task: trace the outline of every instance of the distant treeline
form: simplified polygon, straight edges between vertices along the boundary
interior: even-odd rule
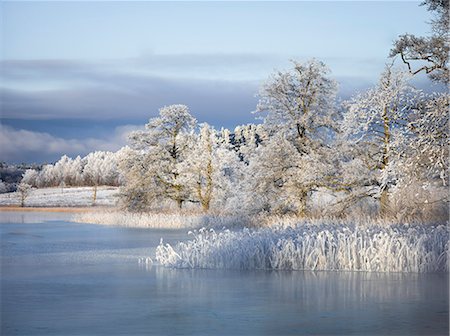
[[[36,188],[63,186],[96,186],[100,185],[119,186],[121,182],[120,174],[118,170],[116,157],[120,155],[120,151],[116,153],[101,151],[97,151],[89,154],[83,158],[79,156],[73,159],[65,155],[54,164],[36,165],[10,165],[2,164],[1,168],[1,181],[3,188],[2,192],[15,191],[19,183],[27,184]]]

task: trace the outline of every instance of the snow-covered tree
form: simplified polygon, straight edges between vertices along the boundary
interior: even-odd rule
[[[290,131],[288,135],[296,139],[300,152],[307,152],[310,147],[310,141],[327,135],[326,130],[336,128],[335,101],[337,89],[337,83],[329,77],[329,70],[324,63],[314,59],[303,63],[293,61],[294,68],[290,71],[278,72],[271,77],[261,88],[259,94],[259,101],[256,112],[268,112],[264,125],[274,134],[282,128]]]
[[[424,99],[418,107],[409,124],[409,129],[412,134],[412,140],[409,145],[411,153],[406,160],[405,165],[411,173],[416,175],[420,180],[435,181],[440,181],[443,186],[448,186],[449,152],[449,93],[442,93],[440,94],[434,94]]]
[[[27,169],[24,173],[21,182],[24,183],[31,185],[35,187],[38,187],[37,182],[39,177],[39,173],[37,170],[33,169]]]
[[[160,196],[154,182],[154,173],[152,170],[148,169],[147,156],[140,151],[134,150],[126,146],[120,153],[118,160],[119,169],[124,180],[120,190],[120,200],[122,204],[127,210],[134,211],[145,211],[149,206],[151,204],[155,203],[157,196]]]
[[[448,219],[448,199],[449,139],[449,98],[447,93],[427,95],[419,101],[415,110],[411,113],[408,125],[408,131],[396,137],[394,146],[398,149],[398,154],[390,169],[396,172],[396,184],[393,190],[393,201],[397,212],[402,210],[405,214],[423,217],[427,220]]]
[[[50,164],[48,164],[43,166],[42,170],[40,171],[39,176],[37,182],[38,187],[44,187],[57,186],[59,182],[59,180],[55,171],[54,165]]]
[[[32,186],[28,184],[24,183],[20,183],[17,188],[17,192],[19,193],[21,207],[24,207],[25,205],[25,201],[29,194],[32,188]]]
[[[234,132],[229,134],[230,138],[230,148],[232,148],[238,153],[239,157],[244,163],[248,164],[252,157],[257,147],[263,143],[268,137],[266,130],[262,124],[254,125],[256,124],[249,124],[245,125],[242,125],[235,127]]]
[[[83,176],[85,181],[89,182],[89,184],[93,186],[93,194],[92,203],[95,204],[97,197],[97,189],[99,185],[103,185],[108,184],[113,185],[117,185],[117,181],[119,173],[117,168],[117,164],[114,157],[114,153],[110,152],[97,151],[89,154],[84,158],[85,164],[83,170]]]
[[[48,164],[43,166],[41,170],[31,169],[27,169],[23,175],[22,181],[36,187],[74,186],[84,186],[107,185],[116,186],[119,184],[120,176],[118,171],[115,153],[109,152],[98,152],[89,153],[86,157],[82,158],[78,156],[74,159],[64,155],[54,164]]]
[[[55,179],[57,181],[58,185],[62,187],[62,189],[65,185],[69,184],[70,176],[70,170],[72,163],[73,160],[66,155],[63,155],[60,159],[60,160],[56,162],[54,166],[54,170],[56,174]]]
[[[147,180],[148,191],[154,194],[146,197],[149,199],[171,199],[181,208],[184,202],[191,199],[190,190],[183,182],[184,167],[183,163],[188,157],[193,144],[196,121],[191,115],[187,106],[183,105],[171,105],[160,108],[160,117],[152,118],[146,126],[146,130],[134,132],[130,135],[131,144],[132,148],[138,151],[139,155],[143,155],[142,163],[141,178]],[[128,177],[127,181],[130,182]]]
[[[8,187],[4,181],[0,179],[0,194],[8,192]]]
[[[238,154],[233,150],[228,148],[227,144],[222,142],[217,132],[212,127],[205,123],[201,125],[200,131],[195,144],[189,156],[185,162],[184,174],[183,177],[192,190],[193,197],[201,204],[203,211],[208,211],[211,206],[219,207],[224,207],[233,194],[233,180],[239,170],[243,164],[240,160]]]
[[[70,161],[70,165],[67,166],[64,175],[65,179],[64,180],[65,184],[69,186],[79,186],[84,184],[83,177],[83,162],[81,157],[77,156],[75,159],[71,159]]]
[[[344,116],[343,133],[350,147],[349,158],[355,159],[364,164],[364,173],[359,176],[359,182],[355,180],[355,176],[346,174],[346,184],[353,187],[353,191],[358,190],[357,186],[362,187],[370,194],[380,199],[380,212],[385,212],[389,206],[389,189],[395,182],[396,175],[392,168],[397,164],[393,160],[399,155],[399,148],[394,145],[393,137],[398,133],[398,136],[406,131],[408,118],[416,103],[419,93],[408,85],[409,74],[395,70],[391,66],[387,66],[381,77],[377,86],[343,104],[348,108]],[[368,196],[362,191],[361,196]]]
[[[449,51],[449,2],[448,0],[424,0],[421,5],[427,5],[429,11],[433,13],[434,17],[431,22],[432,32],[431,36],[422,37],[409,34],[402,35],[394,42],[394,46],[389,54],[392,57],[399,55],[401,59],[407,66],[410,73],[414,75],[420,73],[425,73],[429,75],[430,79],[448,84],[449,80],[449,71],[448,67]]]
[[[338,117],[335,107],[335,100],[337,89],[337,83],[328,76],[329,70],[321,61],[311,60],[304,63],[293,62],[293,69],[285,72],[276,72],[262,87],[259,94],[260,99],[257,108],[257,112],[268,112],[264,124],[270,138],[259,152],[259,156],[252,165],[251,174],[253,174],[257,185],[266,187],[259,191],[261,197],[266,198],[269,205],[277,203],[277,211],[293,211],[300,215],[305,215],[307,211],[307,201],[313,191],[322,186],[331,185],[334,173],[331,161],[331,150],[330,146],[333,139],[334,131],[338,125]]]

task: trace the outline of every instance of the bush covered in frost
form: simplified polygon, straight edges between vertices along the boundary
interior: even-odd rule
[[[182,268],[215,268],[248,269],[305,270],[339,270],[389,272],[425,272],[448,271],[449,229],[444,226],[403,225],[387,226],[372,225],[367,226],[320,224],[305,224],[292,227],[281,226],[255,229],[243,229],[238,231],[206,229],[192,232],[193,240],[181,242],[174,247],[161,242],[156,252],[156,260],[164,266]]]

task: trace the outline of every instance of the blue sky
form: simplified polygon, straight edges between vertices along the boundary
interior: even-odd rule
[[[351,1],[277,2],[35,2],[2,1],[0,5],[1,15],[0,93],[1,97],[1,119],[0,140],[4,144],[0,160],[12,162],[36,162],[51,161],[66,153],[73,156],[97,149],[114,150],[125,144],[127,131],[146,124],[149,118],[157,115],[160,106],[177,103],[187,104],[200,123],[205,121],[218,127],[229,127],[255,121],[256,94],[259,86],[275,69],[288,69],[290,59],[305,60],[314,57],[324,61],[340,84],[340,96],[345,99],[355,92],[366,88],[375,82],[385,63],[393,40],[399,35],[407,32],[425,36],[429,31],[429,14],[419,1],[383,2]]]

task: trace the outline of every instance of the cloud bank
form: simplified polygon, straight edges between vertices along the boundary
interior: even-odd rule
[[[0,152],[0,160],[10,163],[33,162],[39,163],[48,162],[52,162],[58,159],[61,155],[66,154],[72,157],[79,155],[83,156],[94,150],[115,151],[126,145],[128,134],[132,131],[142,129],[144,126],[126,125],[124,126],[116,127],[110,136],[103,139],[94,138],[78,139],[66,139],[43,132],[36,132],[4,126],[0,126],[0,142],[2,145]]]

